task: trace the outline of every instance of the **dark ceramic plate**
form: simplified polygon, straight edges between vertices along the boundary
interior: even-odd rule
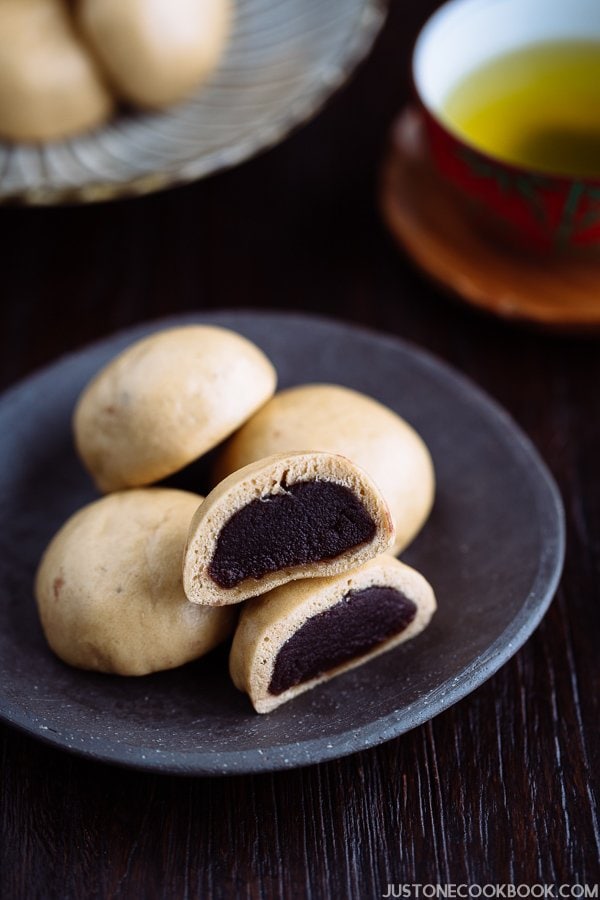
[[[291,768],[339,756],[383,742],[428,720],[479,686],[522,645],[539,622],[555,592],[564,553],[563,513],[557,489],[533,447],[502,410],[459,374],[403,342],[332,322],[298,315],[224,313],[194,317],[233,328],[260,344],[278,368],[281,386],[319,380],[344,384],[372,395],[399,412],[419,430],[431,449],[438,477],[437,499],[430,521],[404,557],[430,578],[440,606],[429,628],[415,640],[300,697],[268,715],[256,716],[247,699],[228,681],[225,650],[175,671],[133,679],[81,672],[60,663],[47,648],[39,626],[32,593],[34,571],[42,549],[65,518],[96,495],[73,450],[70,429],[71,409],[81,388],[100,366],[128,343],[166,323],[137,328],[63,359],[9,391],[0,401],[0,714],[6,721],[50,743],[93,758],[139,768],[194,775]],[[201,467],[179,476],[201,490]]]

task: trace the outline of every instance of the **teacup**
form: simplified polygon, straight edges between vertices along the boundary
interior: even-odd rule
[[[571,41],[597,41],[600,49],[600,0],[450,0],[428,20],[417,39],[413,59],[414,86],[424,119],[430,155],[439,173],[459,191],[471,210],[477,211],[483,223],[523,249],[541,251],[588,249],[600,250],[600,157],[598,161],[598,177],[576,177],[557,171],[546,172],[524,165],[507,162],[464,138],[444,112],[444,105],[451,89],[470,73],[475,72],[488,61],[516,50],[540,43]]]

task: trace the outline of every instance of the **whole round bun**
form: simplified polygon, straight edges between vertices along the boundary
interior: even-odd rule
[[[14,141],[34,142],[60,139],[101,124],[112,113],[113,101],[93,58],[74,30],[64,0],[3,0],[0,4],[0,135]]]
[[[415,430],[393,411],[368,396],[342,386],[327,384],[309,384],[288,389],[278,393],[232,437],[219,455],[216,465],[215,482],[220,481],[232,472],[257,460],[279,452],[322,450],[344,455],[367,472],[381,491],[389,507],[396,530],[396,540],[390,552],[398,553],[411,541],[421,528],[430,512],[434,497],[435,483],[433,464],[427,447]]]
[[[103,492],[153,483],[179,470],[215,446],[243,423],[273,394],[276,382],[275,370],[262,351],[244,337],[223,328],[201,325],[192,325],[161,331],[131,345],[104,368],[82,392],[74,413],[75,440],[80,457]]]
[[[221,57],[227,36],[230,16],[229,0],[78,0],[77,15],[81,30],[120,96],[142,107],[157,108],[176,102],[187,96],[210,75]]]
[[[202,498],[193,493],[161,488],[150,488],[113,494],[90,504],[73,515],[54,537],[41,560],[36,579],[36,595],[42,626],[50,647],[63,661],[80,668],[124,675],[141,675],[181,665],[206,653],[228,636],[234,621],[229,609],[213,609],[192,604],[186,599],[182,584],[182,557],[190,520]]]

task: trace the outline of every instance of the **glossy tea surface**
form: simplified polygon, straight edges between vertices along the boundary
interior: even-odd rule
[[[507,162],[545,172],[577,177],[600,178],[600,41],[562,41],[529,45],[492,59],[462,78],[450,91],[443,105],[442,116],[447,125],[475,147]]]

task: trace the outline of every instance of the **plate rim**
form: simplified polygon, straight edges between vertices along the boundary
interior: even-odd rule
[[[499,636],[480,654],[452,678],[459,686],[448,685],[448,680],[418,700],[416,713],[410,715],[411,706],[397,709],[355,729],[345,729],[326,744],[323,737],[285,743],[269,749],[210,751],[205,750],[173,751],[143,746],[127,747],[127,755],[123,754],[123,745],[116,743],[102,747],[68,743],[62,735],[42,730],[0,691],[0,721],[50,746],[90,760],[141,771],[194,777],[269,772],[298,768],[340,758],[381,744],[418,727],[452,706],[479,687],[501,668],[526,642],[543,618],[557,590],[564,564],[566,537],[565,514],[559,489],[545,462],[527,435],[500,404],[460,371],[428,351],[402,338],[326,316],[298,311],[224,308],[153,319],[113,332],[74,351],[61,355],[48,364],[39,368],[0,394],[0,414],[5,405],[18,401],[19,395],[50,372],[120,337],[127,343],[156,330],[191,323],[221,323],[224,318],[239,320],[273,319],[290,323],[294,320],[377,341],[391,348],[400,349],[425,367],[453,382],[480,408],[493,415],[523,456],[533,464],[537,475],[535,497],[537,507],[543,502],[548,515],[541,518],[545,541],[534,579],[519,611]]]

